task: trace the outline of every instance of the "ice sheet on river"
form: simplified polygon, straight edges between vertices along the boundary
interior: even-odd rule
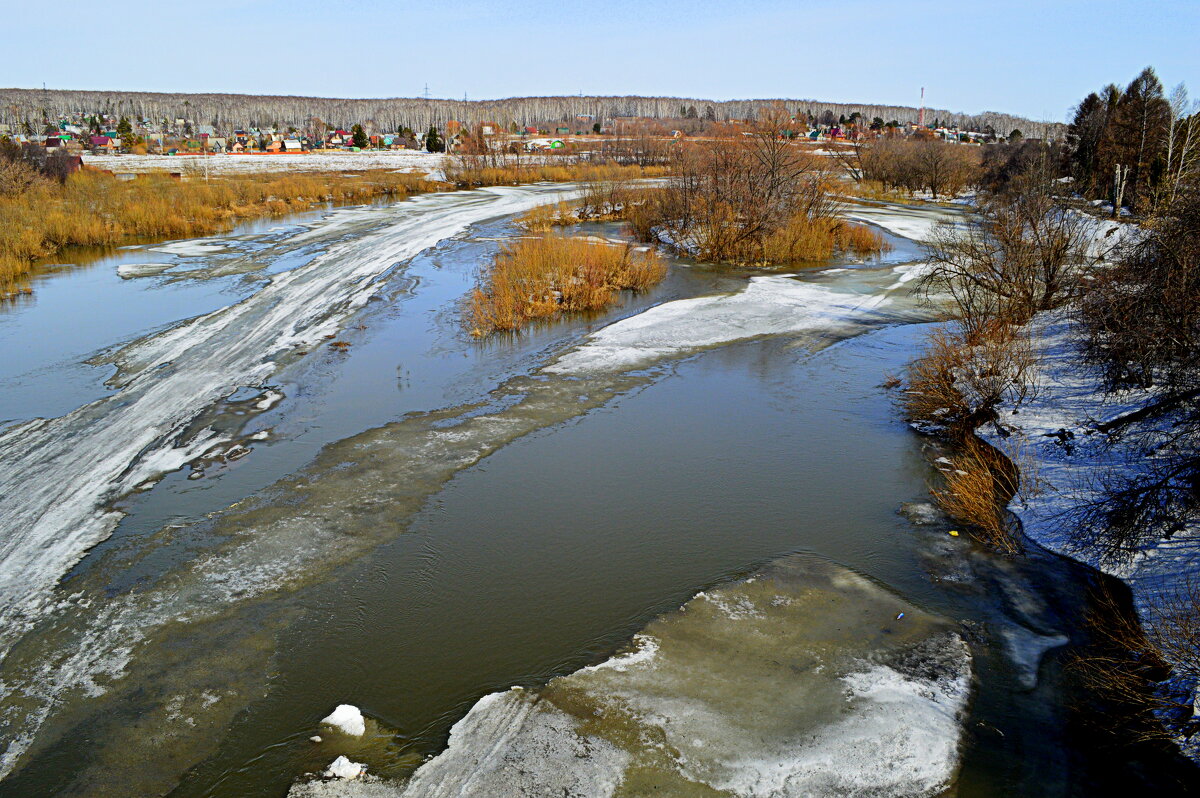
[[[801,554],[775,562],[748,580],[699,594],[682,608],[651,623],[624,654],[552,681],[539,692],[517,688],[483,697],[452,729],[448,749],[421,767],[407,785],[312,782],[294,785],[290,798],[388,796],[419,798],[570,795],[578,798],[650,794],[689,796],[939,795],[953,783],[958,766],[961,724],[970,692],[971,661],[965,644],[947,621],[930,616],[852,572]]]
[[[858,295],[777,276],[752,277],[744,291],[728,295],[707,296],[669,302],[606,327],[589,336],[583,345],[568,353],[545,369],[550,373],[570,374],[625,370],[646,365],[693,350],[760,336],[815,331],[842,334],[878,315],[874,312],[889,302],[885,295]]]
[[[0,485],[8,486],[0,513],[0,659],[36,618],[63,599],[52,592],[59,579],[93,546],[108,537],[121,515],[107,508],[109,503],[136,487],[186,463],[221,441],[210,431],[191,433],[188,426],[198,414],[241,386],[260,385],[278,368],[274,358],[319,340],[374,294],[380,277],[394,265],[484,219],[515,213],[566,195],[547,190],[502,188],[418,197],[380,212],[387,223],[364,236],[332,248],[306,265],[272,277],[258,292],[239,302],[134,343],[118,355],[117,392],[57,419],[29,421],[0,432]],[[0,757],[0,778],[11,768],[23,745],[12,741]],[[24,723],[24,734],[31,734],[37,723]]]

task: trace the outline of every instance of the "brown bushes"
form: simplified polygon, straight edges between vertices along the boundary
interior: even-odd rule
[[[903,402],[907,417],[920,429],[958,439],[968,434],[983,422],[995,419],[995,407],[1002,402],[1018,406],[1034,394],[1037,386],[1033,383],[1036,361],[1028,338],[1017,329],[1008,325],[994,325],[973,335],[961,327],[938,328],[931,333],[925,350],[907,366]]]
[[[145,175],[131,181],[121,181],[104,173],[85,169],[60,184],[42,180],[16,196],[0,197],[0,283],[8,284],[28,271],[37,259],[54,255],[70,245],[111,246],[133,237],[185,237],[208,234],[228,228],[241,219],[286,214],[323,201],[361,201],[381,196],[394,196],[425,190],[427,184],[422,176],[385,171],[365,172],[355,177],[324,173],[229,176],[209,181],[193,180],[176,181],[162,175]]]
[[[699,143],[680,149],[674,162],[674,172],[664,188],[644,196],[624,213],[644,241],[661,232],[676,250],[703,260],[750,265],[786,265],[826,259],[839,250],[864,255],[876,254],[886,248],[882,237],[870,229],[838,220],[829,197],[830,170],[828,160],[814,156],[786,137],[791,118],[779,109],[765,109],[750,135]]]
[[[480,276],[478,284],[469,297],[465,311],[465,324],[474,336],[482,336],[497,332],[515,331],[536,320],[553,318],[565,313],[598,311],[614,303],[620,290],[644,290],[661,281],[666,273],[665,263],[655,251],[553,234],[547,234],[519,240],[505,246]]]
[[[903,189],[911,193],[927,191],[935,201],[940,196],[954,196],[977,181],[981,172],[979,151],[973,147],[931,140],[884,138],[862,148],[858,155],[862,175],[865,179],[881,183],[885,189]]]
[[[1079,294],[1081,272],[1092,260],[1088,253],[1088,218],[1065,210],[1042,187],[1033,186],[987,203],[981,220],[964,228],[942,224],[925,244],[931,267],[918,284],[927,294],[946,296],[954,303],[957,317],[971,333],[999,323],[1023,324],[1039,311],[1057,308]]]
[[[976,538],[1000,552],[1011,554],[1019,551],[1019,544],[1009,527],[1005,506],[1020,487],[1022,470],[1027,485],[1037,487],[1032,461],[1016,449],[1007,456],[979,440],[972,432],[988,419],[999,424],[995,408],[1003,401],[1018,406],[1033,393],[1032,374],[1035,363],[1028,339],[1011,326],[998,325],[971,337],[961,327],[939,328],[931,333],[925,351],[908,365],[902,401],[908,418],[920,431],[946,436],[956,448],[949,467],[943,470],[945,485],[930,492],[945,513],[970,527]]]

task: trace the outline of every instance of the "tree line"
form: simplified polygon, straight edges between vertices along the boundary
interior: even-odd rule
[[[231,94],[198,94],[102,91],[19,89],[0,89],[0,123],[16,128],[27,124],[37,133],[45,121],[102,113],[117,119],[122,116],[153,121],[184,119],[223,130],[269,127],[307,129],[315,119],[347,129],[356,122],[374,130],[424,130],[454,120],[470,125],[486,122],[525,125],[545,121],[576,121],[577,117],[608,120],[620,117],[721,121],[755,118],[761,108],[781,104],[798,115],[837,119],[857,113],[862,117],[916,122],[920,109],[910,106],[821,102],[809,99],[756,99],[721,101],[675,97],[611,96],[567,96],[523,97],[477,101],[413,98],[357,99]],[[926,109],[927,117],[966,129],[1008,131],[1018,127],[1032,137],[1055,137],[1062,126],[1056,123],[1043,123],[1003,113],[960,114],[943,109]]]
[[[1125,87],[1110,84],[1084,98],[1075,109],[1067,130],[1068,168],[1080,192],[1088,197],[1106,199],[1116,208],[1126,205],[1136,213],[1148,213],[1177,197],[1187,175],[1196,168],[1200,153],[1200,105],[1190,100],[1185,86],[1181,84],[1167,95],[1153,68],[1147,67]]]

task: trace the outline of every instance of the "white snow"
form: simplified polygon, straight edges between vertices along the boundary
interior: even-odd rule
[[[223,242],[215,240],[190,239],[165,244],[149,248],[151,251],[188,257],[198,257],[224,251],[228,248]]]
[[[362,736],[365,732],[365,720],[361,712],[357,707],[347,704],[342,704],[337,706],[331,714],[322,719],[321,723],[340,729],[343,733],[353,736]]]
[[[337,757],[330,765],[325,772],[326,777],[347,780],[352,780],[362,776],[366,769],[366,765],[350,761],[346,756],[342,755]]]
[[[929,240],[936,225],[941,222],[960,223],[963,217],[961,213],[932,206],[904,206],[884,203],[876,204],[854,204],[840,205],[840,215],[847,219],[876,225],[896,235],[919,242]]]
[[[356,171],[382,169],[405,172],[424,172],[443,169],[446,159],[445,154],[400,150],[390,151],[353,153],[341,151],[317,152],[302,154],[228,154],[204,156],[200,155],[82,155],[85,165],[118,173],[175,172],[202,176],[207,168],[209,175],[290,171]]]
[[[117,274],[123,278],[131,278],[157,275],[168,269],[172,268],[176,264],[168,263],[129,263],[127,264],[120,264],[117,268]]]
[[[567,353],[544,370],[552,373],[577,374],[623,370],[651,365],[657,361],[695,350],[759,336],[818,330],[839,331],[870,320],[873,312],[888,303],[886,296],[843,293],[826,287],[775,276],[752,277],[744,290],[734,294],[701,297],[664,303],[592,333],[580,347]]]

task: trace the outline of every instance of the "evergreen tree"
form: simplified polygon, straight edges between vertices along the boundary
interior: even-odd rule
[[[1099,182],[1103,186],[1119,165],[1129,169],[1126,185],[1125,200],[1136,210],[1146,210],[1149,200],[1162,165],[1163,142],[1169,118],[1169,109],[1161,84],[1152,68],[1146,67],[1119,96],[1109,119],[1102,142]]]
[[[1076,186],[1081,193],[1090,194],[1096,187],[1097,183],[1103,176],[1098,174],[1100,147],[1108,121],[1109,113],[1108,105],[1097,93],[1091,92],[1076,108],[1072,120],[1068,126],[1067,136],[1068,148],[1067,165],[1076,182]]]
[[[445,148],[443,140],[439,134],[436,126],[431,125],[424,138],[425,149],[429,152],[443,152]]]
[[[122,116],[119,121],[116,127],[116,131],[119,137],[123,138],[132,133],[132,125],[127,117]]]
[[[357,147],[361,149],[365,149],[369,147],[369,140],[364,130],[361,125],[356,123],[351,128],[353,146]]]

